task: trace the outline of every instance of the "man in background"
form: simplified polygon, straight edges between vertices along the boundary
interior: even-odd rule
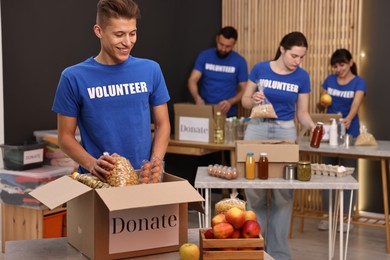
[[[188,88],[194,100],[196,105],[207,104],[219,104],[223,113],[228,117],[237,116],[237,105],[240,101],[243,93],[244,88],[248,79],[248,70],[246,60],[239,54],[233,50],[238,38],[238,34],[236,29],[230,26],[226,26],[220,30],[216,37],[216,47],[204,50],[197,57],[194,67],[188,80]]]

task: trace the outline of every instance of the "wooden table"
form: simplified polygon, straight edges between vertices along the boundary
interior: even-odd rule
[[[189,141],[184,141],[173,139],[171,139],[168,146],[167,153],[176,154],[188,155],[195,156],[201,156],[221,151],[230,151],[230,155],[231,165],[234,166],[236,162],[235,144],[221,144],[209,143]]]
[[[332,177],[316,175],[313,175],[310,181],[304,182],[296,180],[285,180],[282,178],[270,178],[267,180],[254,179],[256,180],[248,180],[241,176],[233,180],[228,180],[215,177],[208,175],[207,171],[207,167],[198,167],[195,182],[195,186],[205,198],[205,214],[203,215],[204,219],[200,221],[203,227],[209,227],[211,220],[211,189],[243,189],[247,188],[262,189],[318,189],[337,190],[340,194],[340,212],[343,212],[344,206],[343,198],[344,194],[344,190],[351,190],[351,193],[359,187],[358,182],[350,175],[343,177]],[[336,238],[334,234],[336,221],[333,222],[332,201],[331,197],[332,192],[329,192],[330,196],[329,218],[329,234],[328,238],[329,259],[333,259],[334,250],[333,246]],[[343,225],[340,225],[340,259],[346,259],[346,255],[347,251],[349,234],[349,223],[348,223],[346,240],[345,243],[345,252],[344,249]],[[340,223],[343,223],[343,215],[340,213]],[[349,212],[351,212],[352,207],[352,203],[349,204]]]
[[[321,143],[319,148],[311,148],[308,139],[304,139],[299,142],[299,146],[300,154],[302,157],[310,155],[326,156],[335,157],[340,157],[362,159],[376,160],[381,162],[381,171],[383,194],[385,228],[387,243],[387,253],[390,253],[390,236],[389,213],[388,198],[387,175],[387,169],[386,165],[390,168],[390,141],[377,141],[378,145],[376,146],[349,146],[348,148],[340,146],[335,147],[331,146],[327,143]],[[378,224],[375,226],[383,228],[383,225]],[[376,224],[371,224],[372,227]]]
[[[66,238],[55,238],[51,239],[26,240],[12,241],[6,241],[6,249],[5,258],[15,260],[26,260],[57,259],[80,260],[84,260],[88,259],[68,243]],[[139,259],[146,260],[179,260],[180,258],[178,251],[173,252],[139,257],[131,258],[133,260]],[[199,229],[188,229],[188,241],[199,245]],[[267,260],[273,260],[273,258],[265,252],[264,259]]]

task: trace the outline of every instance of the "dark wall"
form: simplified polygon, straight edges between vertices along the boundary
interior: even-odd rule
[[[366,123],[369,127],[369,131],[379,140],[390,140],[389,108],[387,106],[389,103],[390,89],[388,83],[388,79],[390,54],[389,50],[390,34],[388,33],[390,25],[390,20],[388,12],[390,9],[390,1],[386,0],[377,0],[373,1],[363,1],[362,40],[361,48],[366,56],[361,58],[361,76],[365,78],[367,82],[367,94],[364,100],[362,121]],[[383,213],[383,195],[381,175],[381,167],[379,161],[360,160],[359,179],[360,186],[361,210],[373,212]],[[390,187],[389,177],[387,186]]]
[[[64,1],[42,0],[1,0],[2,35],[3,41],[4,111],[5,144],[20,143],[34,139],[33,130],[56,129],[56,116],[51,110],[52,102],[61,72],[65,67],[72,65],[98,53],[100,45],[92,30],[95,20],[97,0],[68,0]],[[155,60],[161,65],[171,96],[171,100],[169,104],[171,121],[173,125],[173,103],[191,101],[186,86],[186,81],[192,68],[196,56],[200,50],[213,46],[215,36],[221,25],[221,0],[199,0],[195,1],[187,0],[138,0],[142,17],[138,23],[138,41],[131,55]]]
[[[32,139],[33,130],[51,129],[56,128],[56,115],[50,111],[52,102],[60,74],[65,67],[80,61],[95,53],[99,46],[92,31],[96,9],[96,1],[84,1],[73,0],[61,1],[39,0],[34,1],[22,0],[1,0],[2,21],[4,94],[4,117],[5,143],[20,143]]]

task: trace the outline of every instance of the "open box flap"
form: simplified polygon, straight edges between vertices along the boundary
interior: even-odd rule
[[[37,199],[49,208],[53,209],[91,190],[91,188],[79,182],[74,180],[68,176],[64,176],[53,181],[39,187],[29,193],[32,196]]]
[[[95,190],[110,211],[124,210],[131,208],[138,208],[156,206],[161,205],[174,204],[195,202],[204,200],[202,196],[198,193],[188,181],[178,181],[174,182],[166,182],[153,184],[137,185],[126,187],[121,187],[113,189],[103,189]]]

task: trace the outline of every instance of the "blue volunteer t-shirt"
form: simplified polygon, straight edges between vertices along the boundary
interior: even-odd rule
[[[193,69],[200,71],[202,74],[200,91],[200,95],[207,104],[217,104],[221,101],[234,97],[237,93],[239,83],[248,81],[248,70],[246,60],[235,51],[230,52],[228,56],[224,58],[218,57],[215,47],[201,52],[197,58]],[[228,117],[233,116],[237,116],[237,105],[233,105],[227,114]]]
[[[258,85],[259,91],[263,89],[266,98],[273,106],[277,116],[277,120],[282,120],[284,121],[293,120],[295,116],[296,106],[298,94],[305,93],[310,93],[310,79],[308,74],[306,71],[299,67],[292,73],[283,75],[275,73],[270,66],[270,61],[258,63],[254,66],[249,76],[250,80]]]
[[[169,101],[170,97],[159,65],[153,61],[129,56],[128,60],[118,65],[106,65],[98,63],[92,57],[79,64],[66,68],[62,73],[56,93],[52,110],[57,113],[71,117],[76,117],[83,145],[86,150],[97,159],[104,152],[117,153],[129,159],[134,168],[141,168],[142,160],[150,158],[152,139],[150,128],[151,120],[150,110],[152,106],[158,106]],[[80,169],[83,173],[86,169]]]
[[[356,75],[347,85],[342,85],[338,84],[337,79],[337,75],[332,74],[327,77],[324,82],[322,86],[332,98],[332,103],[327,109],[327,113],[337,113],[341,112],[344,119],[347,116],[349,112],[355,96],[356,91],[363,91],[366,95],[366,81],[362,78]],[[353,135],[351,136],[356,137],[360,134],[360,123],[359,118],[357,113],[356,116],[352,119],[351,124],[346,133]]]

